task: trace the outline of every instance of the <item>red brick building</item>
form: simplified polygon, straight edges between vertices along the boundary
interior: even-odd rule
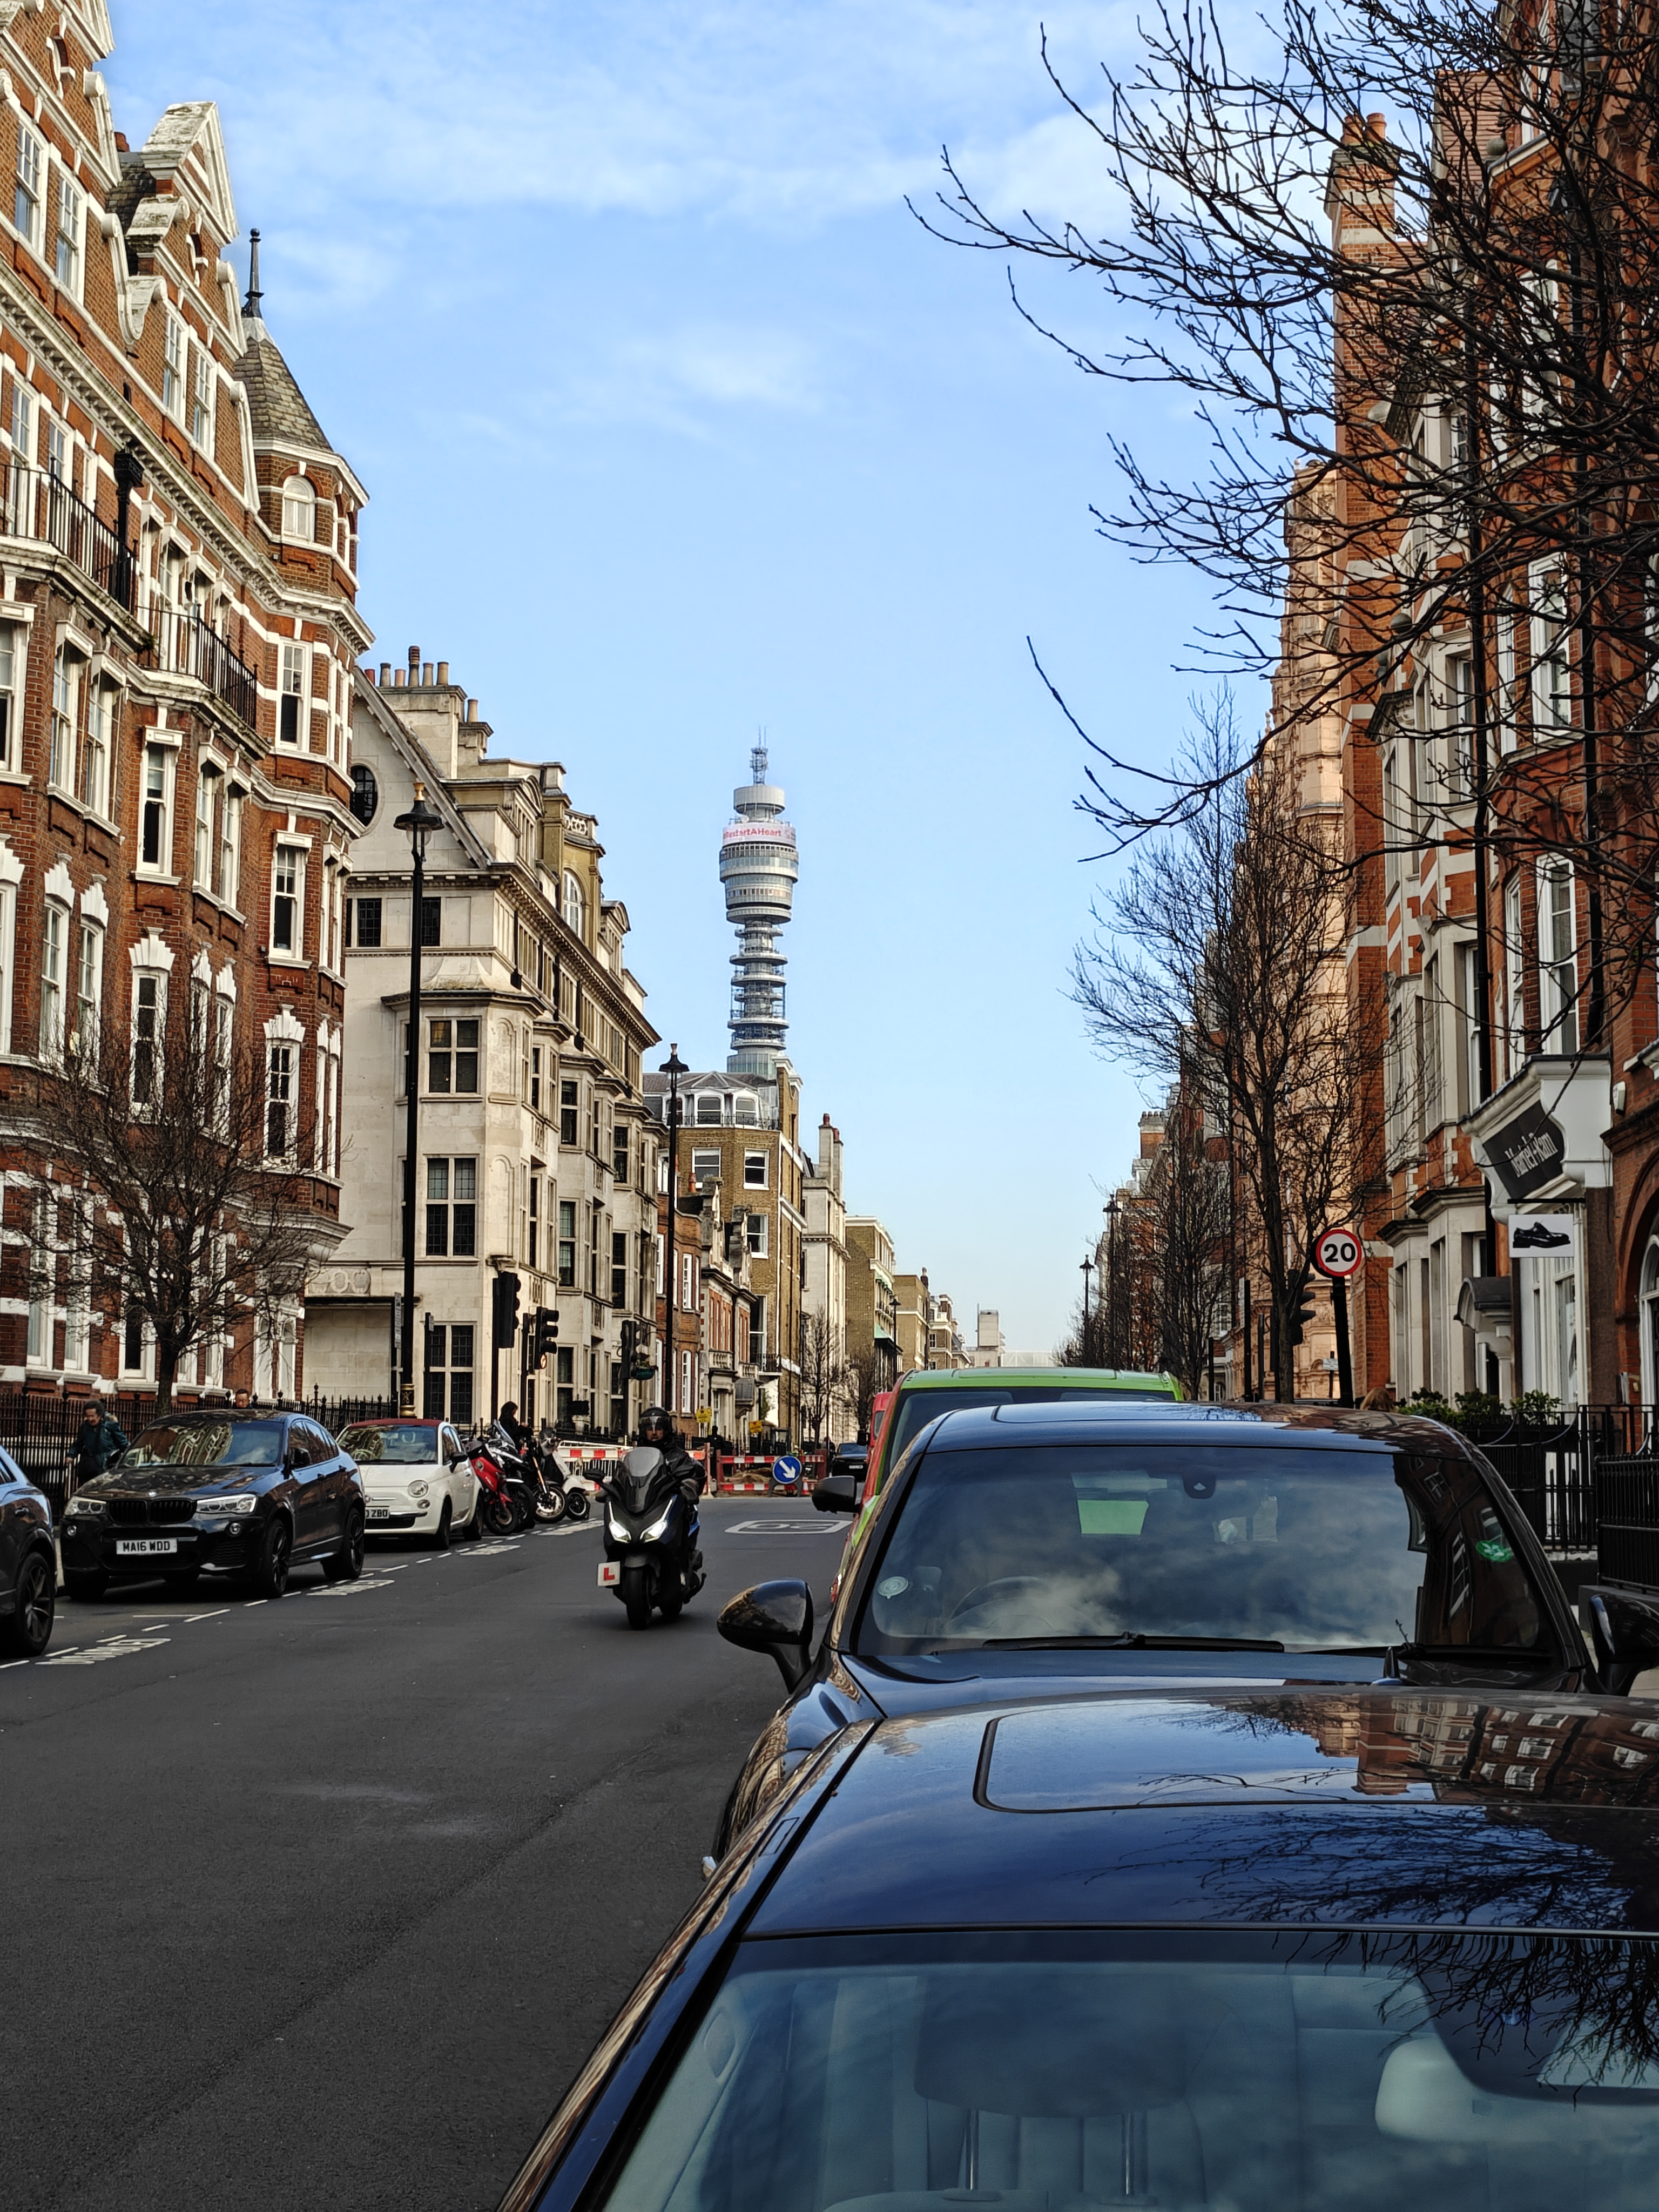
[[[51,1133],[28,1122],[30,1067],[83,1020],[121,1042],[189,1006],[222,1036],[258,1050],[270,1086],[272,1140],[301,1171],[319,1255],[337,1240],[343,897],[352,823],[348,735],[352,668],[371,641],[354,607],[362,487],[316,421],[261,317],[256,251],[246,300],[227,255],[239,229],[217,114],[210,102],[173,106],[136,149],[115,127],[98,67],[113,43],[103,0],[0,9],[0,1383],[135,1389],[154,1377],[154,1349],[124,1315],[76,1310],[68,1260],[42,1279],[27,1249],[58,1231],[18,1182],[22,1168],[51,1154]],[[302,1315],[296,1310],[256,1343],[249,1324],[193,1352],[179,1387],[291,1392],[303,1386]]]

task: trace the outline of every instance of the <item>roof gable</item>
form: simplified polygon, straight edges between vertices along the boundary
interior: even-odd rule
[[[171,105],[158,121],[138,157],[143,167],[158,182],[167,182],[200,208],[223,243],[236,238],[239,228],[217,107],[212,101]]]

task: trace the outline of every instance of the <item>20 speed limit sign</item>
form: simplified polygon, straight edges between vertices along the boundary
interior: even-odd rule
[[[1316,1241],[1313,1262],[1317,1269],[1329,1278],[1345,1279],[1358,1271],[1363,1261],[1363,1249],[1358,1238],[1350,1232],[1340,1229],[1322,1231]]]

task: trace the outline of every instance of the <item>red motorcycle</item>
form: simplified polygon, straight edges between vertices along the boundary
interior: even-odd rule
[[[465,1448],[480,1488],[476,1510],[479,1528],[496,1537],[514,1534],[525,1522],[520,1499],[523,1494],[523,1484],[514,1480],[506,1455],[483,1434],[471,1438]]]

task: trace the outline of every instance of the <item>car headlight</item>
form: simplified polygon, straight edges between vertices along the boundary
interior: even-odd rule
[[[661,1514],[658,1519],[644,1530],[641,1540],[648,1541],[658,1540],[666,1534],[672,1515],[672,1505]]]
[[[88,1517],[104,1513],[105,1503],[101,1498],[76,1497],[70,1499],[66,1510],[69,1516],[78,1517]]]
[[[429,1486],[425,1480],[414,1480],[407,1485],[408,1494],[412,1498],[417,1499],[423,1499],[428,1496]]]
[[[219,1517],[239,1517],[252,1514],[257,1509],[258,1499],[252,1494],[240,1494],[229,1497],[203,1500],[198,1506],[198,1513],[203,1518]]]

